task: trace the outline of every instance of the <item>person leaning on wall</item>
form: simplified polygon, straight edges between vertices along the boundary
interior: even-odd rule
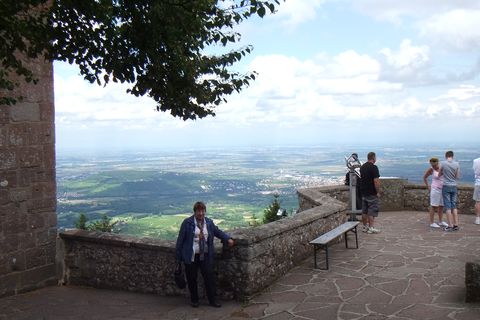
[[[198,269],[203,277],[209,305],[217,308],[221,306],[216,299],[216,288],[213,267],[215,251],[214,242],[214,237],[219,238],[230,247],[234,246],[234,241],[230,235],[224,232],[217,227],[212,220],[206,217],[206,205],[202,202],[196,202],[193,207],[193,215],[185,219],[182,223],[179,232],[176,244],[176,258],[177,262],[183,262],[185,266],[185,273],[191,301],[191,306],[195,308],[199,307],[199,301],[197,281]]]

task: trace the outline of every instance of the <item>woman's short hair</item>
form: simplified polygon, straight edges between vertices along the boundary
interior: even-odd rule
[[[433,157],[428,161],[432,164],[440,162],[439,161],[439,159],[435,157]]]
[[[206,206],[203,202],[199,201],[195,203],[193,207],[193,211],[194,213],[198,211],[198,210],[202,210],[202,208],[205,212],[206,210]]]

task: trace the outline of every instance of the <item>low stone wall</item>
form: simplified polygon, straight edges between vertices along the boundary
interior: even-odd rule
[[[429,211],[429,195],[428,190],[424,184],[414,184],[408,183],[408,180],[399,178],[380,178],[382,191],[380,201],[380,211],[397,211],[404,210],[425,211]],[[345,203],[350,207],[350,200],[349,187],[342,185],[336,185],[332,186],[327,186],[305,189],[301,192],[307,196],[308,190],[328,195],[333,198]],[[460,214],[474,214],[473,186],[461,185],[458,188],[458,209]],[[299,193],[299,203],[300,211],[308,209],[316,206],[317,203]]]
[[[380,211],[395,211],[404,210],[404,197],[405,199],[404,190],[407,184],[407,180],[399,178],[381,178],[380,180],[382,189],[380,201]],[[308,196],[310,192],[325,194],[348,205],[350,209],[350,197],[349,186],[339,185],[335,185],[333,186],[324,186],[299,190],[299,207],[301,212],[302,211],[319,205]]]
[[[298,190],[299,211],[296,215],[258,227],[236,230],[231,233],[236,240],[236,247],[223,249],[217,242],[216,272],[218,292],[223,298],[244,300],[259,292],[300,262],[312,255],[313,250],[308,242],[346,221],[350,189],[346,186],[338,185]],[[175,243],[171,241],[131,237],[105,233],[72,230],[61,233],[57,247],[62,280],[65,284],[84,285],[102,288],[110,288],[166,295],[186,294],[186,290],[176,288],[173,279],[173,272],[175,264]],[[384,178],[382,184],[381,210],[415,210],[426,211],[428,207],[428,194],[425,186],[409,184],[404,179]],[[459,189],[460,213],[473,213],[472,187],[462,185]]]
[[[429,195],[428,190],[425,185],[413,184],[405,184],[404,189],[404,208],[406,209],[418,211],[429,211]],[[458,210],[460,214],[474,214],[474,207],[475,203],[473,199],[473,186],[468,186],[462,185],[458,187]]]
[[[324,201],[322,196],[326,195],[347,205],[348,208],[350,194],[349,193],[349,186],[341,185],[333,185],[331,186],[326,186],[310,188],[300,189],[297,191],[299,206],[299,212],[301,212],[318,206],[321,201]],[[316,199],[317,195],[321,198]]]
[[[465,268],[465,277],[466,293],[465,302],[480,302],[480,260],[472,262],[467,262]]]
[[[218,293],[225,298],[245,299],[259,292],[285,273],[291,268],[312,254],[313,249],[308,244],[312,239],[344,222],[346,218],[346,205],[320,192],[308,191],[307,197],[314,199],[317,205],[294,216],[254,228],[242,229],[232,232],[232,236],[236,239],[236,246],[230,249],[222,249],[218,243],[216,264]],[[136,238],[113,234],[73,230],[61,233],[59,242],[61,267],[63,276],[62,280],[65,284],[84,285],[102,288],[111,288],[168,295],[184,294],[186,290],[180,290],[174,286],[173,271],[175,263],[175,242],[143,238]]]

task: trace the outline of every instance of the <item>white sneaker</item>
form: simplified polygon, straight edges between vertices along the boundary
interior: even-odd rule
[[[440,222],[440,225],[444,227],[448,227],[448,225],[445,221],[441,221],[443,222]]]
[[[480,225],[480,217],[476,217],[475,224]]]
[[[368,232],[369,228],[367,225],[363,225],[362,232]]]
[[[433,222],[434,223],[430,224],[430,227],[433,228],[440,228],[440,227],[437,223]]]
[[[376,234],[380,232],[380,230],[372,227],[369,227],[367,233],[370,234]]]

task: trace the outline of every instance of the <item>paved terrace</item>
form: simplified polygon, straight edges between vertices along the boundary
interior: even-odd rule
[[[313,269],[313,256],[293,269],[264,292],[245,304],[227,300],[220,309],[211,308],[204,302],[197,310],[188,306],[188,297],[169,297],[78,287],[51,287],[15,296],[0,299],[0,320],[35,319],[173,319],[402,319],[480,319],[480,304],[465,304],[465,262],[480,257],[480,226],[473,225],[474,216],[460,216],[460,231],[448,233],[437,229],[432,231],[426,224],[427,213],[402,211],[381,213],[378,219],[378,227],[383,231],[379,234],[371,235],[359,232],[359,249],[345,249],[343,243],[332,246],[329,272]]]

